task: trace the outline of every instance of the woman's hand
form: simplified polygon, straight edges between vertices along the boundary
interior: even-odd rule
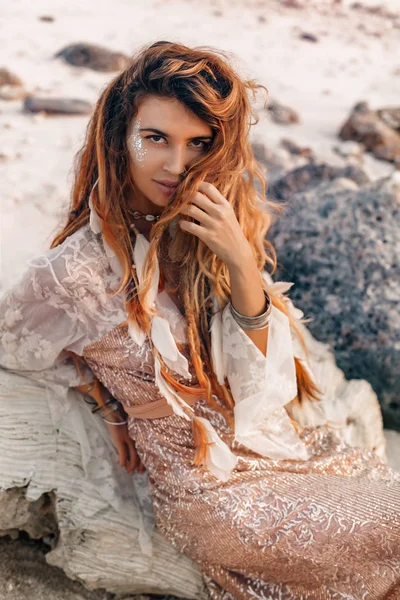
[[[243,232],[230,203],[211,183],[203,182],[199,184],[198,190],[192,199],[192,203],[182,209],[181,213],[194,218],[199,224],[194,223],[184,219],[180,220],[179,224],[182,229],[197,236],[201,240],[229,267],[233,267],[244,264],[249,258],[253,258],[251,247]]]
[[[144,472],[144,467],[137,453],[134,441],[130,436],[127,424],[120,425],[111,423],[104,421],[110,433],[113,442],[118,452],[119,458],[119,463],[122,468],[126,468],[128,473],[132,472],[137,468],[139,473]],[[104,402],[110,398],[110,393],[98,379],[94,378],[92,382],[74,387],[83,394],[89,395],[99,406],[100,398]],[[107,420],[117,423],[125,420],[126,413],[123,410],[124,416],[119,411],[109,411],[107,415]]]
[[[144,471],[144,467],[138,455],[134,441],[130,436],[127,424],[119,425],[109,423],[105,423],[110,433],[113,442],[119,454],[119,463],[122,468],[126,468],[127,472],[130,473],[137,469],[140,474]],[[107,417],[109,421],[112,418]]]

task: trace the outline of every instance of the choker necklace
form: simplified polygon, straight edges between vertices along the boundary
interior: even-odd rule
[[[160,215],[146,214],[144,214],[138,211],[135,211],[131,213],[131,214],[135,220],[142,218],[150,222],[153,221],[157,221],[160,219]]]

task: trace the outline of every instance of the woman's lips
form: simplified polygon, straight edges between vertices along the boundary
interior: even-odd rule
[[[154,181],[161,191],[168,195],[172,195],[178,186],[177,185],[172,187],[173,186],[168,186],[163,184],[156,181]]]

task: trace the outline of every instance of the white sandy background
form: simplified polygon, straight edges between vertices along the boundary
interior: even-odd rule
[[[163,39],[182,42],[191,46],[208,45],[234,53],[233,61],[242,76],[256,79],[268,88],[271,97],[296,109],[302,118],[302,124],[287,127],[275,125],[261,108],[261,122],[253,128],[252,137],[274,148],[284,135],[312,148],[321,158],[339,162],[331,147],[337,143],[337,130],[356,101],[367,100],[374,107],[397,104],[400,94],[400,75],[395,73],[400,67],[400,30],[393,28],[391,20],[351,10],[349,1],[337,6],[332,2],[304,2],[304,9],[288,8],[273,0],[238,2],[198,0],[139,1],[127,0],[77,2],[15,0],[2,7],[1,63],[20,77],[27,88],[42,96],[79,98],[95,102],[101,90],[113,75],[70,66],[51,57],[65,45],[80,41],[98,43],[131,55],[141,45]],[[69,197],[73,156],[82,144],[88,118],[84,116],[65,116],[47,117],[23,114],[21,101],[0,101],[1,163],[1,289],[5,289],[19,277],[27,259],[49,246]],[[389,173],[393,166],[367,158],[366,167],[372,177]],[[300,32],[309,32],[319,36],[318,44],[299,40]],[[400,6],[400,0],[390,0],[384,4],[394,10]],[[54,22],[39,21],[42,15],[52,15]]]

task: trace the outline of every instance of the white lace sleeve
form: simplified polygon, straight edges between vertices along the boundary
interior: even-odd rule
[[[83,381],[78,376],[71,360],[66,358],[65,350],[72,350],[83,334],[80,321],[77,317],[73,299],[64,287],[58,281],[50,261],[41,258],[33,261],[18,283],[2,297],[0,305],[0,331],[1,335],[0,354],[0,365],[8,370],[17,371],[30,377],[44,381],[49,381],[70,386],[78,385]]]
[[[297,395],[296,375],[290,327],[288,317],[273,305],[272,308],[266,358],[233,317],[228,303],[222,312],[222,349],[224,356],[224,368],[235,402],[235,440],[261,455],[273,459],[293,459],[308,460],[307,450],[292,424],[284,406]]]
[[[115,304],[116,300],[106,295],[105,285],[112,282],[112,274],[107,270],[108,262],[100,243],[86,227],[69,237],[63,244],[31,260],[28,268],[19,282],[10,289],[0,300],[0,367],[33,379],[65,397],[68,388],[82,384],[82,380],[66,350],[81,354],[85,345],[97,339],[115,324],[121,323],[126,318],[122,307]],[[65,408],[50,397],[52,412],[56,422]],[[91,370],[87,367],[82,370],[86,381],[91,381],[93,377]]]

